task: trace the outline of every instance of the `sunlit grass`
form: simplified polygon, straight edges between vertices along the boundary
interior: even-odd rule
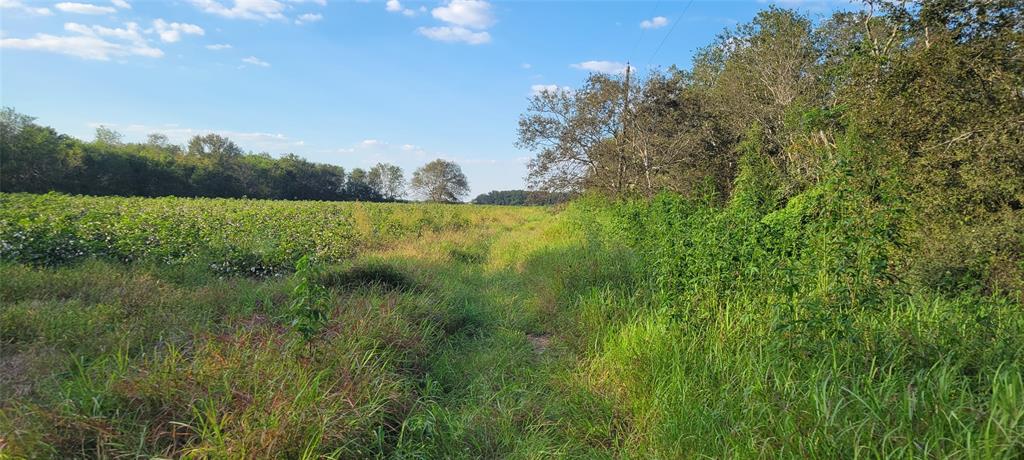
[[[1017,304],[1002,298],[899,291],[885,295],[884,304],[851,317],[847,336],[826,340],[781,334],[772,304],[780,295],[760,286],[737,284],[727,293],[718,289],[728,280],[712,278],[682,295],[652,275],[652,263],[623,243],[609,215],[578,206],[563,211],[517,208],[489,209],[438,207],[468,216],[468,226],[440,228],[359,250],[352,258],[318,266],[313,282],[324,290],[327,321],[308,338],[294,329],[289,315],[298,276],[250,277],[220,274],[203,263],[121,262],[100,256],[53,267],[10,262],[0,265],[0,426],[6,455],[16,458],[117,457],[260,458],[761,458],[855,458],[859,457],[1016,458],[1024,448],[1024,389],[1020,360],[1024,323]],[[353,213],[371,215],[377,205],[361,205]]]

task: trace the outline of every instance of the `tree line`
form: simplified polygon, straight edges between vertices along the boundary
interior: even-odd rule
[[[763,191],[764,206],[780,207],[840,171],[848,171],[893,212],[903,213],[900,226],[913,256],[899,262],[935,272],[933,278],[967,276],[987,280],[985,287],[1019,284],[1024,274],[1024,89],[1024,4],[1017,0],[941,0],[902,2],[867,1],[859,11],[839,12],[817,22],[793,10],[770,7],[749,22],[726,30],[696,54],[688,69],[672,67],[638,76],[634,70],[624,75],[594,74],[576,91],[546,91],[534,96],[519,121],[518,145],[536,154],[529,164],[529,182],[533,187],[554,191],[590,191],[618,197],[648,197],[665,190],[722,204],[731,199],[745,165]],[[840,151],[856,151],[856,156],[840,155]]]
[[[36,123],[34,118],[5,107],[0,114],[0,191],[42,193],[53,191],[74,194],[156,197],[165,196],[344,201],[397,201],[405,199],[409,194],[430,201],[458,202],[468,194],[468,182],[457,163],[438,159],[414,171],[411,181],[406,181],[402,168],[388,163],[379,163],[369,169],[355,168],[347,171],[341,166],[311,162],[291,153],[275,158],[267,153],[247,153],[227,137],[216,134],[195,135],[184,146],[173,144],[164,134],[150,134],[145,143],[124,142],[122,134],[102,126],[97,128],[95,141],[86,142]]]
[[[540,190],[508,190],[500,191],[496,190],[483,194],[479,195],[470,202],[475,204],[504,205],[522,206],[525,205],[552,205],[567,202],[574,196],[570,193],[562,192],[552,192]]]

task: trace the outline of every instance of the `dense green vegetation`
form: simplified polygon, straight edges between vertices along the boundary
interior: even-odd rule
[[[529,205],[551,205],[563,203],[569,201],[573,195],[566,193],[539,191],[515,190],[496,191],[496,190],[478,196],[471,201],[475,204],[510,205],[516,206]]]
[[[347,173],[341,166],[313,163],[290,153],[274,159],[269,153],[246,153],[230,139],[216,134],[196,135],[184,146],[172,144],[164,134],[151,134],[146,143],[126,143],[119,132],[100,126],[93,142],[85,142],[36,123],[33,117],[19,113],[12,108],[4,108],[0,114],[0,190],[5,192],[54,193],[155,197],[165,196],[340,201],[397,201],[406,197],[406,181],[401,167],[380,162],[368,170],[354,168]],[[438,159],[414,171],[411,187],[417,196],[428,201],[459,201],[468,191],[468,182],[457,164]],[[437,170],[437,164],[444,164],[448,170]]]
[[[885,214],[843,218],[844,201],[830,197],[849,185],[841,174],[824,189],[772,212],[757,207],[758,180],[742,180],[734,199],[723,207],[670,195],[618,203],[592,197],[555,214],[542,208],[398,204],[361,204],[5,195],[5,222],[16,216],[37,234],[60,235],[67,209],[104,209],[71,229],[109,229],[110,247],[132,247],[133,233],[118,230],[160,220],[186,229],[208,219],[245,229],[246,240],[230,240],[222,229],[193,245],[193,257],[165,257],[180,241],[154,238],[128,264],[120,253],[96,251],[70,258],[8,258],[0,265],[1,427],[12,457],[122,456],[261,457],[665,457],[712,456],[835,457],[872,456],[1015,458],[1024,450],[1024,380],[1024,327],[1018,299],[966,290],[948,294],[900,282],[879,260],[889,247]],[[248,270],[225,275],[215,263],[224,244],[265,242],[263,249],[288,249],[258,217],[246,222],[236,212],[289,213],[300,235],[321,233],[300,227],[347,229],[328,234],[347,254],[336,258],[310,251],[296,261],[297,271],[270,277]]]
[[[689,70],[670,68],[638,79],[595,74],[576,92],[544,92],[534,97],[519,123],[519,145],[537,151],[529,169],[533,184],[551,190],[589,190],[611,195],[651,197],[666,189],[695,200],[711,196],[719,207],[733,196],[745,161],[766,169],[755,178],[764,187],[763,208],[777,210],[803,195],[817,193],[840,173],[847,174],[876,202],[901,216],[894,224],[900,231],[890,241],[905,246],[891,257],[907,280],[933,287],[1006,292],[1023,288],[1024,269],[1024,105],[1024,7],[1018,0],[990,1],[867,2],[863,11],[836,14],[816,22],[793,11],[769,7],[751,21],[724,32],[711,44],[698,52]],[[869,211],[851,203],[843,212],[853,215]]]
[[[539,149],[530,173],[538,187],[584,193],[570,204],[554,208],[0,194],[0,454],[15,457],[366,458],[1021,458],[1024,454],[1024,95],[1020,2],[934,2],[908,6],[869,2],[870,12],[839,14],[818,24],[789,10],[769,9],[700,52],[690,71],[672,69],[638,82],[595,74],[580,91],[539,94],[520,124],[521,145]],[[438,161],[416,183],[428,199],[451,200],[466,189],[455,169]]]
[[[166,198],[155,199],[86,197],[58,195],[0,194],[0,244],[3,248],[2,260],[52,266],[92,257],[103,257],[115,260],[172,263],[203,263],[221,273],[273,274],[292,269],[303,255],[321,263],[344,261],[361,249],[383,246],[398,240],[420,236],[423,232],[460,229],[486,218],[494,211],[451,210],[434,205],[382,204],[372,207],[357,203],[307,202],[297,206],[284,201]]]

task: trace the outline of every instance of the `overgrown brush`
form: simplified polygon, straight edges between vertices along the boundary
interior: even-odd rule
[[[1020,399],[1024,366],[1024,323],[1016,297],[981,290],[937,291],[907,275],[916,247],[907,243],[908,203],[901,177],[882,154],[851,131],[839,142],[825,176],[813,186],[787,199],[771,179],[779,174],[759,152],[755,135],[749,140],[732,197],[721,207],[716,199],[686,199],[665,193],[653,199],[612,203],[592,199],[577,204],[592,233],[634,247],[645,261],[654,289],[640,296],[582,297],[579,311],[610,308],[596,303],[614,303],[637,314],[591,331],[597,343],[590,362],[579,371],[592,390],[627,411],[630,426],[621,438],[635,455],[662,457],[740,457],[773,456],[826,458],[868,456],[991,458],[1014,458],[1024,454],[1024,414]]]

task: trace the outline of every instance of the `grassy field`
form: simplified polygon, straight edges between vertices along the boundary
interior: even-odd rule
[[[754,232],[728,213],[674,211],[672,230],[658,227],[671,203],[639,205],[578,202],[564,209],[408,204],[370,204],[201,199],[139,199],[0,194],[0,245],[0,456],[16,458],[131,457],[239,458],[778,458],[1019,458],[1024,452],[1024,382],[1021,375],[1022,322],[1019,303],[1007,297],[883,289],[876,306],[841,317],[808,321],[809,303],[801,303],[800,321],[781,322],[776,304],[834,294],[838,286],[857,286],[857,272],[828,280],[839,269],[797,272],[807,291],[771,284],[757,270],[788,265],[767,256],[722,255],[732,236]],[[735,273],[725,260],[747,263]],[[757,221],[778,222],[797,211]],[[837,324],[857,333],[836,333]]]

